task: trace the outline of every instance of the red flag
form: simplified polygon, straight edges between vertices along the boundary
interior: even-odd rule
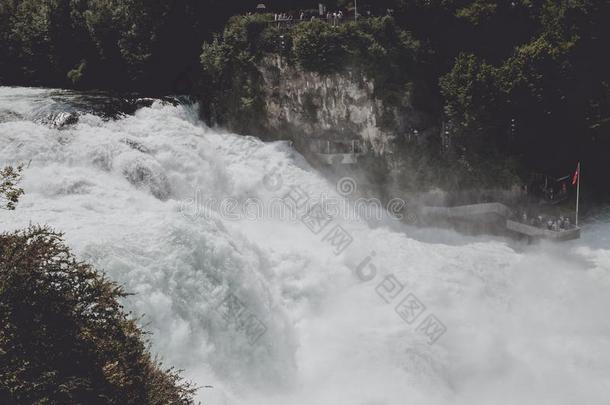
[[[576,185],[578,180],[580,168],[580,161],[577,166],[576,170],[572,178],[572,185]]]

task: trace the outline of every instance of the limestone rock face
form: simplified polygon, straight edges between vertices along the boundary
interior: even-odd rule
[[[275,132],[289,132],[291,137],[303,140],[307,138],[338,139],[353,139],[362,141],[366,148],[378,154],[388,153],[397,137],[405,137],[412,141],[414,136],[425,135],[427,119],[424,114],[416,111],[409,105],[391,106],[383,102],[379,96],[375,94],[375,85],[361,71],[349,70],[341,73],[324,75],[312,72],[307,72],[290,65],[279,56],[267,56],[259,65],[259,70],[264,81],[263,90],[267,125]]]

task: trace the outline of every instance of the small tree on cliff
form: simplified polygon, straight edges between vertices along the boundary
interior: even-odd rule
[[[21,179],[23,167],[22,165],[18,165],[17,167],[7,166],[4,169],[0,170],[0,208],[7,210],[14,210],[19,199],[23,195],[24,191],[18,185]]]

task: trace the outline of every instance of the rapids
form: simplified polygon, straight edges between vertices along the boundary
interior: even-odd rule
[[[197,105],[156,100],[128,102],[136,110],[110,113],[82,95],[65,91],[2,87],[0,91],[0,164],[27,163],[22,186],[26,192],[16,211],[0,211],[1,232],[40,223],[64,232],[68,243],[83,260],[87,260],[135,293],[124,302],[152,333],[152,350],[201,387],[197,398],[204,404],[348,404],[352,405],[429,404],[607,404],[610,390],[610,257],[610,215],[600,215],[585,226],[582,239],[564,244],[519,245],[502,238],[462,236],[453,232],[393,224],[371,227],[367,222],[346,214],[352,206],[339,204],[330,223],[322,230],[310,230],[306,223],[287,215],[241,215],[238,209],[256,200],[256,207],[270,207],[290,192],[341,199],[336,186],[325,179],[285,142],[265,142],[206,127],[198,118]],[[423,305],[418,318],[408,323],[395,311],[404,298]],[[351,243],[337,247],[328,242],[327,230],[343,230]],[[75,113],[77,119],[60,126],[49,124],[48,117],[59,112]],[[431,336],[420,325],[427,319],[439,320],[444,333]],[[206,209],[204,202],[213,200],[220,203]],[[105,107],[114,103],[96,95]]]

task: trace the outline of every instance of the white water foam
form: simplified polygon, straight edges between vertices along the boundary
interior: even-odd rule
[[[398,231],[383,227],[370,228],[365,222],[335,220],[353,237],[353,243],[337,256],[330,245],[300,222],[270,218],[230,220],[217,213],[208,217],[193,217],[185,204],[198,191],[202,198],[234,197],[238,202],[254,197],[267,201],[298,186],[311,195],[336,195],[336,190],[285,143],[265,143],[207,128],[198,120],[195,106],[173,106],[157,102],[117,121],[84,114],[76,125],[59,131],[32,122],[31,115],[45,106],[47,90],[0,88],[0,110],[16,113],[0,126],[0,162],[30,162],[22,185],[26,193],[15,212],[0,212],[1,231],[15,229],[32,223],[45,224],[62,231],[75,252],[137,294],[125,300],[128,308],[141,316],[152,334],[153,350],[202,387],[197,397],[205,404],[547,404],[606,404],[610,385],[610,321],[605,312],[610,306],[610,270],[609,221],[601,220],[585,230],[582,240],[559,245],[515,246],[502,239],[463,237],[452,232],[429,232],[424,243],[412,237],[417,231],[405,226]],[[253,345],[245,332],[224,319],[218,304],[231,292],[268,329]],[[395,313],[395,305],[410,291],[427,307],[424,314],[410,326]],[[416,327],[426,314],[434,314],[448,329],[432,346]],[[404,291],[388,304],[375,291],[386,275],[392,275],[404,285]],[[353,272],[369,256],[378,273],[374,279],[363,283]],[[264,184],[264,175],[274,171],[282,174],[282,187],[271,192]],[[212,295],[214,288],[224,291],[222,296]]]

